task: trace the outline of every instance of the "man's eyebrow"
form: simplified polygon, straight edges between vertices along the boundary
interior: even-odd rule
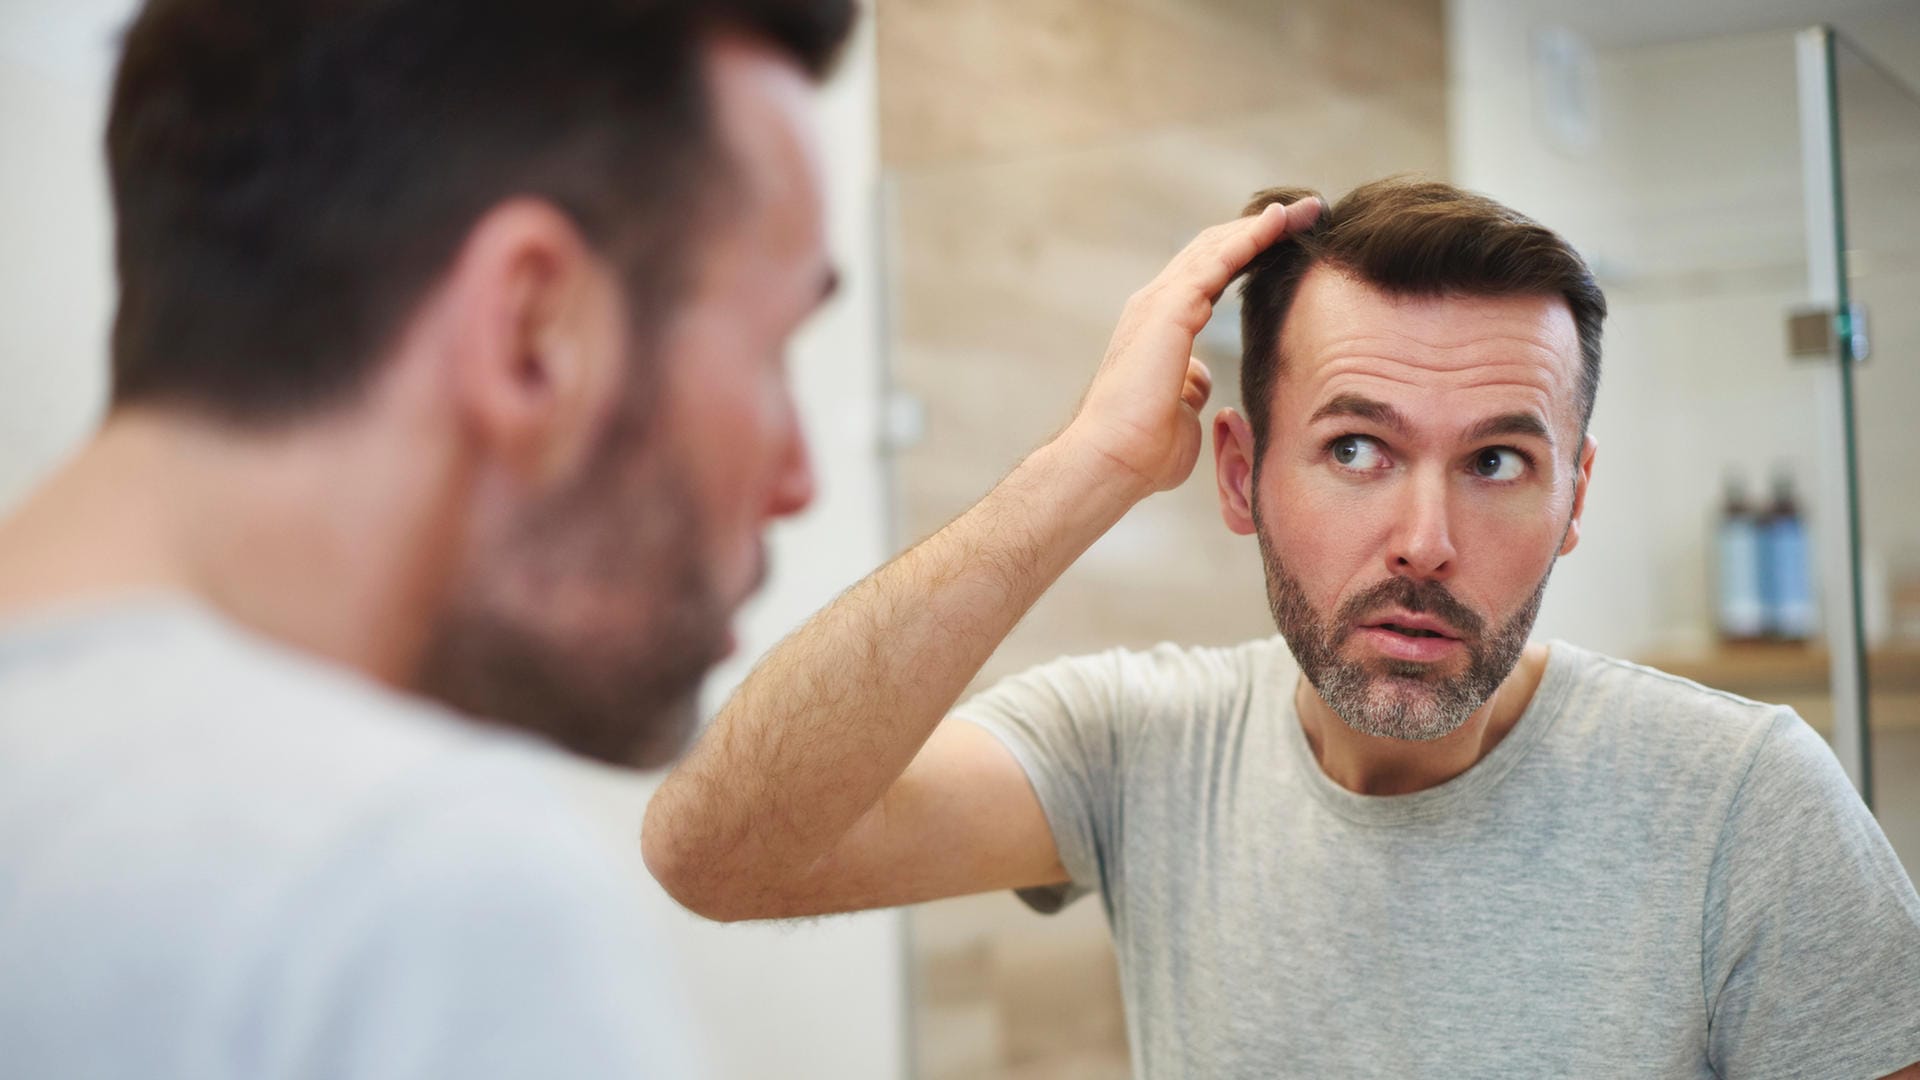
[[[1533,437],[1551,443],[1551,431],[1543,419],[1533,412],[1514,412],[1488,418],[1478,423],[1466,433],[1464,441],[1472,442],[1501,437]]]
[[[1350,417],[1368,421],[1402,434],[1410,427],[1400,412],[1391,405],[1353,393],[1343,393],[1334,397],[1318,408],[1309,419],[1309,425],[1329,417]]]
[[[1402,435],[1411,427],[1403,415],[1391,405],[1353,393],[1342,393],[1331,399],[1317,409],[1308,420],[1310,424],[1331,417],[1350,417],[1370,422]],[[1481,421],[1466,432],[1463,441],[1472,442],[1501,437],[1533,437],[1552,443],[1551,429],[1539,415],[1533,412],[1519,411],[1494,416]]]

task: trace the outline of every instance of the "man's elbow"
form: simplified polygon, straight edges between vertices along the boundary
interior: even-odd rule
[[[651,876],[673,900],[692,913],[715,922],[728,923],[775,917],[776,913],[765,911],[751,899],[762,891],[750,875],[719,865],[719,861],[673,829],[669,816],[650,807],[643,821],[641,843],[643,860]]]
[[[676,834],[666,814],[660,812],[657,799],[644,816],[641,834],[642,859],[649,873],[668,895],[683,907],[700,916],[717,921],[731,921],[721,917],[716,889],[707,880],[713,875],[701,873],[701,860],[691,851],[686,839]]]
[[[716,923],[733,923],[789,917],[790,913],[779,904],[766,900],[766,890],[749,885],[742,887],[738,879],[722,881],[712,875],[678,872],[670,868],[663,872],[646,853],[643,846],[643,857],[647,858],[649,869],[666,893],[685,909],[700,917]]]

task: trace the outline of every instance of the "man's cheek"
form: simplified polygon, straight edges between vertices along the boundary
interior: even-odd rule
[[[1353,546],[1335,527],[1302,518],[1274,530],[1272,541],[1274,552],[1296,577],[1311,588],[1313,583],[1341,577],[1352,572]]]

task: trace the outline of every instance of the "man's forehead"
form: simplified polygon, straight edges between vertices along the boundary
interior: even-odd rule
[[[1458,294],[1435,296],[1396,296],[1334,269],[1317,266],[1304,276],[1280,333],[1281,384],[1289,388],[1296,408],[1317,409],[1335,395],[1373,390],[1389,395],[1444,393],[1448,397],[1533,399],[1557,418],[1575,412],[1581,361],[1578,331],[1564,297],[1532,294],[1492,297]]]
[[[722,34],[709,46],[709,73],[729,165],[720,207],[707,238],[709,276],[733,277],[764,300],[786,300],[809,308],[833,291],[836,281],[828,258],[825,229],[824,182],[813,125],[811,85],[794,61],[754,38]]]
[[[754,204],[757,210],[817,218],[824,199],[824,175],[815,133],[814,91],[805,74],[794,61],[766,43],[750,37],[722,33],[709,44],[708,69],[719,129],[739,182],[738,198]]]

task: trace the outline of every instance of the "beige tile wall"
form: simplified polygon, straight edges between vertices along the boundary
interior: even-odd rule
[[[1440,0],[878,0],[881,137],[887,187],[892,379],[926,405],[925,439],[897,456],[902,539],[921,537],[963,509],[1066,419],[1099,357],[1121,303],[1199,228],[1232,215],[1256,188],[1303,183],[1333,194],[1380,174],[1446,174],[1444,41]],[[1011,898],[991,895],[926,906],[915,913],[916,1045],[921,1078],[1126,1077],[1127,1060],[1116,970],[1100,910],[1091,900],[1049,920],[1027,913]],[[1147,502],[1086,555],[1013,634],[982,675],[983,682],[1060,654],[1161,641],[1226,642],[1271,632],[1255,547],[1219,524],[1208,457],[1186,486]],[[1206,350],[1224,404],[1235,398],[1234,335]]]

